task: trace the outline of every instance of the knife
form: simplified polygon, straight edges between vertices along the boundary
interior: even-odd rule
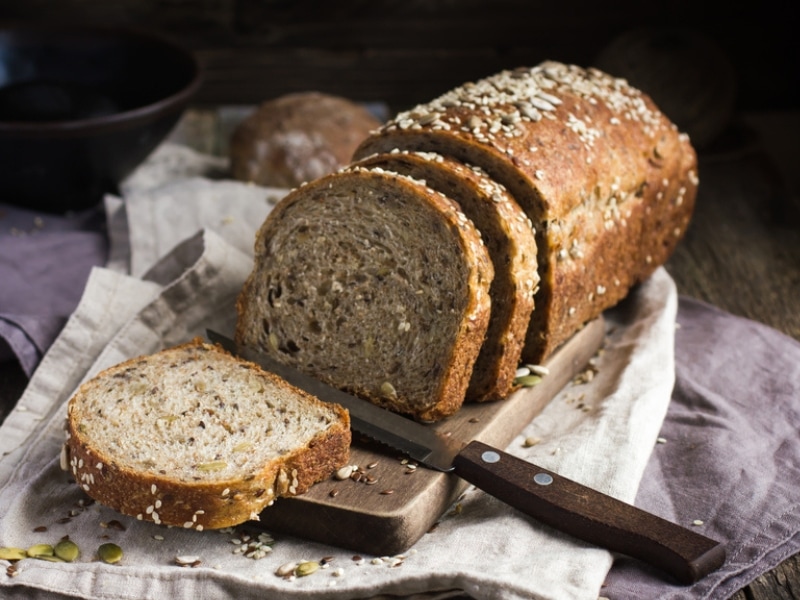
[[[239,345],[224,335],[208,330],[208,338],[233,354],[257,364],[299,388],[325,401],[340,404],[349,411],[352,430],[393,448],[431,469],[453,474],[546,525],[594,545],[639,559],[670,574],[682,584],[691,584],[720,567],[725,561],[725,548],[719,542],[511,455],[477,440],[463,442],[440,434],[431,428],[333,387],[282,363],[255,349]]]

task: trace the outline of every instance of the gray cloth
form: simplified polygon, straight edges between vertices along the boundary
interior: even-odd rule
[[[0,361],[16,357],[26,374],[30,376],[78,303],[91,267],[105,265],[108,249],[103,207],[63,216],[39,214],[15,207],[0,204]]]
[[[704,533],[726,543],[728,557],[723,568],[689,588],[671,586],[639,563],[626,558],[617,559],[602,594],[613,600],[651,598],[726,598],[800,549],[800,356],[800,342],[759,323],[734,316],[697,301],[681,297],[677,321],[680,327],[676,334],[676,385],[661,435],[667,442],[657,446],[646,469],[635,504],[670,519],[686,516],[704,521]]]

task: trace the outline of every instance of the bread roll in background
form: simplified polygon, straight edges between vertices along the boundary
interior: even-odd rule
[[[282,96],[265,102],[239,124],[232,134],[230,148],[231,172],[234,179],[271,187],[292,188],[330,173],[348,164],[358,144],[382,123],[363,106],[345,98],[316,92],[302,92]]]

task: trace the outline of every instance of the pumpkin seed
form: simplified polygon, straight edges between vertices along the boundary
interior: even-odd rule
[[[309,575],[313,573],[319,569],[319,563],[314,561],[306,561],[298,564],[294,571],[297,576],[301,577]]]
[[[0,547],[0,559],[4,560],[13,561],[22,560],[28,556],[25,549],[14,547]]]
[[[55,556],[67,562],[72,562],[77,559],[80,554],[80,550],[77,544],[70,540],[66,539],[58,542],[54,548],[54,552]]]
[[[528,376],[519,377],[514,380],[514,383],[523,387],[532,387],[538,384],[542,381],[542,377],[537,375],[526,375]]]
[[[36,544],[27,549],[27,556],[33,558],[40,558],[46,556],[54,556],[54,549],[52,545],[46,544]]]
[[[57,556],[53,555],[54,556],[47,555],[44,555],[35,557],[37,560],[41,560],[49,562],[56,562],[61,563],[68,562],[63,559]]]
[[[98,549],[97,553],[99,558],[104,562],[110,564],[114,564],[120,561],[123,555],[122,549],[118,545],[109,542],[101,545]]]

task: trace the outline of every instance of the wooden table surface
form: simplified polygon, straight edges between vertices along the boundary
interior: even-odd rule
[[[800,186],[796,169],[796,151],[792,145],[799,135],[800,115],[794,113],[745,115],[726,141],[714,150],[701,154],[700,171],[701,182],[696,213],[686,236],[667,266],[681,294],[701,299],[736,314],[762,322],[800,340]],[[232,111],[198,110],[187,114],[174,136],[206,152],[224,153],[226,136],[230,129]],[[734,600],[800,599],[800,554],[792,557],[733,596]],[[0,364],[0,420],[12,408],[24,388],[25,378],[16,363]]]

